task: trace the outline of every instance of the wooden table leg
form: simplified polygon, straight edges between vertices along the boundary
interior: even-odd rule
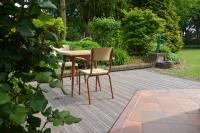
[[[73,57],[71,57],[72,66],[71,69],[71,79],[72,77],[71,84],[71,96],[73,97],[74,83],[75,69],[75,58]]]

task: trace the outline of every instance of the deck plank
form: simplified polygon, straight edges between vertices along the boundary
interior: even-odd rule
[[[82,79],[81,88],[82,86],[81,95],[78,95],[78,87],[79,86],[75,85],[75,93],[74,97],[68,96],[63,95],[60,89],[49,89],[49,86],[45,85],[43,86],[48,89],[48,93],[45,94],[49,101],[50,105],[61,110],[69,111],[74,115],[83,119],[81,122],[77,124],[60,126],[58,127],[53,127],[52,132],[61,133],[104,133],[108,132],[115,122],[134,94],[139,90],[163,89],[167,90],[174,89],[200,89],[200,82],[188,80],[170,76],[164,75],[158,73],[150,72],[146,70],[129,70],[131,71],[112,72],[111,75],[113,86],[114,94],[115,98],[111,100],[111,95],[107,76],[100,77],[101,87],[102,87],[102,91],[95,92],[95,83],[93,79],[90,83],[91,93],[91,105],[88,105],[87,95],[86,90],[86,86],[83,82],[83,77]],[[64,81],[64,88],[70,95],[70,81],[67,77]]]

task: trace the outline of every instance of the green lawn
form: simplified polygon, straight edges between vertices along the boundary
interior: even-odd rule
[[[184,65],[186,67],[181,67],[183,68],[181,70],[179,66],[179,69],[175,69],[175,74],[177,74],[179,76],[190,77],[196,79],[200,79],[200,49],[184,49],[179,52],[178,53],[179,57],[183,60],[183,62],[182,66]]]
[[[151,72],[151,70],[165,74],[178,76],[181,77],[192,78],[190,79],[200,80],[200,49],[184,49],[180,51],[179,50],[178,54],[181,59],[181,64],[177,65],[171,69],[159,69],[157,68],[149,69]]]

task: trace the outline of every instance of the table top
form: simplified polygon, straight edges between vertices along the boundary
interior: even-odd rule
[[[64,48],[52,48],[60,54],[72,57],[83,56],[88,56],[92,53],[91,52],[90,50],[68,50]]]

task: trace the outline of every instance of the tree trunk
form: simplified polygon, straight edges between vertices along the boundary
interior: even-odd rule
[[[62,35],[62,38],[65,39],[66,38],[66,28],[67,30],[66,25],[67,21],[66,16],[66,7],[65,0],[60,0],[60,11],[61,17],[63,21],[64,25],[64,31],[65,31]]]

